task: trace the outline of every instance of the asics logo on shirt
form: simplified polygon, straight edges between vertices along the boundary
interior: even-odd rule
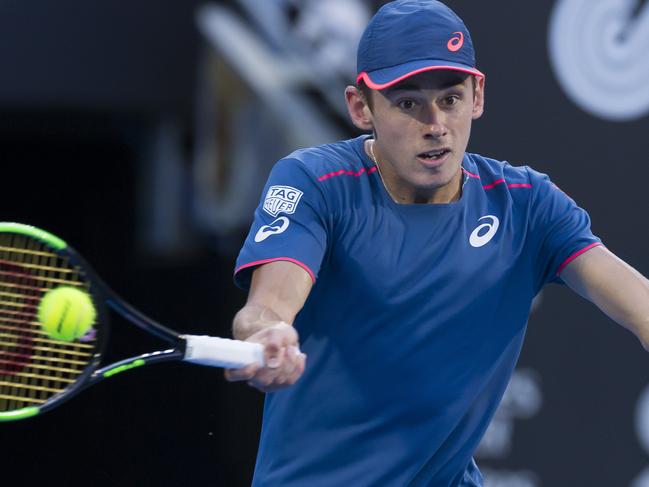
[[[260,227],[253,240],[258,243],[263,241],[270,236],[276,234],[282,233],[288,228],[289,224],[288,218],[282,216],[278,218],[269,224],[264,226]]]
[[[477,248],[483,246],[489,242],[497,232],[499,225],[499,219],[495,216],[489,214],[478,219],[478,221],[489,219],[491,223],[483,223],[474,229],[469,238],[469,242],[472,246]]]

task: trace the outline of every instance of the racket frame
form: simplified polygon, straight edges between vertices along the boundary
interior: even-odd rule
[[[85,282],[89,285],[87,291],[91,296],[98,313],[96,342],[93,356],[76,380],[64,389],[50,397],[41,404],[0,413],[0,422],[28,418],[50,410],[69,400],[88,387],[121,372],[144,365],[163,362],[184,360],[186,350],[186,340],[183,336],[153,320],[134,308],[110,289],[78,252],[61,239],[47,232],[32,226],[15,223],[0,223],[0,233],[13,233],[37,240],[48,247],[60,257],[67,259],[71,267],[75,268]],[[173,348],[132,356],[104,366],[100,367],[102,359],[105,353],[110,333],[109,308],[139,328],[173,345]]]

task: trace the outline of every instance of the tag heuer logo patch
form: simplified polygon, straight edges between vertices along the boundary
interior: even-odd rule
[[[288,186],[271,186],[268,190],[263,204],[263,208],[266,212],[275,217],[280,213],[289,214],[293,214],[303,193],[303,192],[295,188]]]

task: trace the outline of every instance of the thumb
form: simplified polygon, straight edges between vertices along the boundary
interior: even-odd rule
[[[275,325],[265,330],[264,336],[262,342],[265,346],[265,359],[266,367],[271,368],[276,368],[280,367],[283,361],[286,346],[297,341],[297,334],[291,326],[284,322],[280,322]]]

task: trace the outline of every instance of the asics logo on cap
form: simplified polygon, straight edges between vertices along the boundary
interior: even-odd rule
[[[477,248],[483,246],[489,242],[497,232],[499,225],[499,220],[496,216],[490,215],[479,218],[478,221],[486,219],[490,219],[492,223],[483,223],[474,229],[470,236],[469,241],[472,246]],[[489,229],[481,235],[479,234],[485,229]]]
[[[452,52],[456,52],[461,49],[464,43],[464,37],[463,33],[458,31],[452,34],[456,34],[448,41],[447,46],[448,50]]]

